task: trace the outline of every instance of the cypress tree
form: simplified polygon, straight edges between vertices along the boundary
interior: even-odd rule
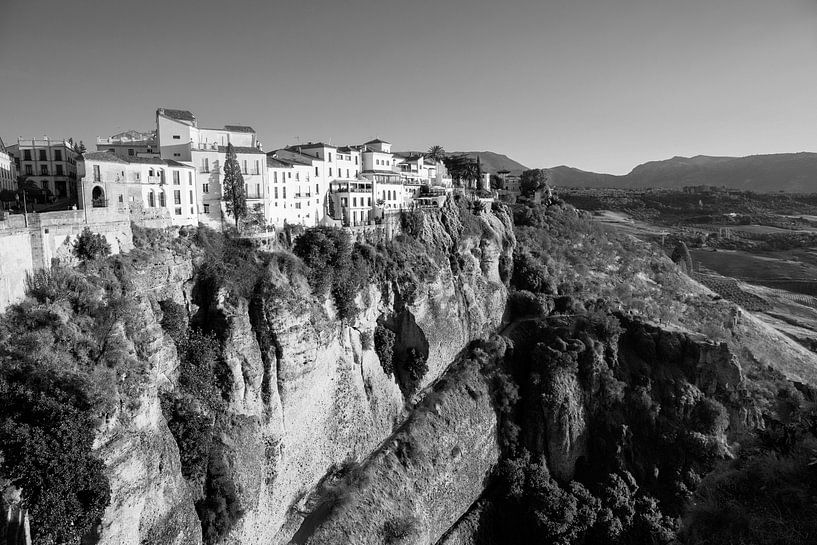
[[[227,212],[233,216],[236,224],[236,229],[238,229],[240,220],[248,215],[245,190],[243,177],[240,168],[235,151],[232,144],[228,144],[227,150],[227,154],[224,166],[223,195],[222,199],[226,201]]]

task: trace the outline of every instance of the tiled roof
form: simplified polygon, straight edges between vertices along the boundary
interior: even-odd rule
[[[184,121],[189,121],[191,122],[195,121],[195,117],[190,111],[184,110],[180,110],[164,108],[158,108],[157,113],[169,118]]]
[[[234,125],[225,125],[223,129],[233,132],[254,133],[256,132],[253,128],[248,126]]]
[[[83,159],[87,161],[102,161],[119,163],[123,164],[127,164],[129,162],[122,158],[110,152],[106,151],[98,151],[96,152],[87,152],[83,155]]]
[[[295,155],[295,157],[290,157],[282,158],[288,161],[311,166],[313,163],[313,161],[319,161],[320,159],[316,157],[305,154],[293,149],[286,148],[282,151]],[[270,155],[273,155],[277,152],[271,152]]]
[[[379,143],[390,144],[390,143],[384,140],[377,138],[375,139],[374,139],[364,143],[364,145],[371,144],[375,144]]]
[[[254,147],[249,147],[233,146],[233,150],[234,150],[236,154],[257,154],[264,155],[264,152]],[[222,153],[227,153],[227,146],[219,146],[218,151]]]
[[[292,163],[287,162],[271,156],[267,156],[267,166],[274,168],[292,168]]]
[[[321,142],[314,143],[310,142],[306,144],[300,144],[288,146],[287,149],[295,149],[293,150],[302,149],[323,148],[323,147],[335,149],[337,147]]]

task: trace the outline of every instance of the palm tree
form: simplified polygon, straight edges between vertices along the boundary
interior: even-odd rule
[[[427,158],[432,160],[436,163],[442,162],[446,158],[446,153],[443,147],[439,145],[432,145],[426,154]]]

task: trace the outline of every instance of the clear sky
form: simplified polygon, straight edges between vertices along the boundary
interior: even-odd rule
[[[231,123],[252,124],[267,150],[302,140],[358,143],[376,136],[392,141],[396,149],[425,149],[437,143],[449,150],[493,150],[535,167],[565,164],[588,170],[624,173],[640,162],[680,155],[736,155],[817,150],[817,0],[311,0],[224,0],[102,1],[0,0],[0,134],[7,143],[21,136],[74,137],[94,146],[95,138],[130,129],[152,129],[155,109],[161,106],[193,110],[203,127]]]

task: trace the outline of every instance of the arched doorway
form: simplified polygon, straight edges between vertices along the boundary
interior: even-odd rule
[[[106,207],[107,205],[103,188],[100,186],[95,186],[92,191],[92,207]]]

